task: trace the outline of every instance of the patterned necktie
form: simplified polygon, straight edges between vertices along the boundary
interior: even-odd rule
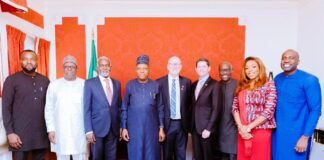
[[[175,79],[172,79],[172,83],[171,92],[170,105],[171,117],[173,120],[176,116],[176,88]]]
[[[112,92],[108,78],[105,78],[104,80],[106,84],[106,95],[109,103],[111,106],[112,98]]]

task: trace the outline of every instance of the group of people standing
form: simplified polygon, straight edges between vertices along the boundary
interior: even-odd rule
[[[147,55],[140,55],[136,61],[136,78],[127,82],[124,95],[122,100],[120,82],[110,76],[112,64],[109,58],[104,56],[98,58],[98,77],[86,80],[77,77],[77,61],[75,57],[68,55],[63,60],[64,77],[50,83],[47,78],[36,72],[37,64],[37,55],[31,50],[23,51],[20,59],[22,71],[8,77],[4,84],[2,106],[3,121],[10,148],[16,160],[25,160],[29,156],[36,160],[44,159],[45,152],[50,142],[51,146],[51,151],[55,152],[58,160],[69,160],[71,155],[75,160],[86,160],[86,145],[90,143],[90,158],[94,160],[116,160],[117,148],[117,142],[122,139],[128,143],[128,160],[157,160],[162,158],[166,160],[186,160],[186,151],[188,138],[192,137],[193,147],[193,159],[198,160],[211,160],[216,159],[214,155],[215,149],[222,153],[221,159],[237,160],[284,160],[288,159],[297,160],[306,160],[309,154],[311,138],[321,112],[321,91],[318,79],[314,76],[304,71],[297,69],[299,62],[299,54],[294,50],[289,49],[282,54],[281,65],[283,72],[277,75],[274,81],[267,76],[266,69],[261,60],[256,57],[247,57],[244,62],[239,80],[232,79],[232,65],[228,62],[223,62],[218,65],[220,81],[217,81],[210,76],[210,63],[208,59],[201,58],[196,61],[195,69],[199,79],[192,84],[191,80],[180,75],[182,67],[181,59],[176,56],[169,58],[167,66],[168,74],[156,80],[149,79],[150,67],[150,61]]]

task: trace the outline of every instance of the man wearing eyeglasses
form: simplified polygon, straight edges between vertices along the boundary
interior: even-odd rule
[[[63,58],[63,63],[64,77],[50,83],[47,92],[46,102],[45,109],[45,117],[47,130],[49,139],[51,143],[51,151],[56,153],[58,160],[69,160],[71,155],[74,160],[85,160],[86,144],[86,138],[84,133],[83,116],[83,111],[82,100],[83,94],[84,80],[76,76],[77,70],[77,62],[74,56],[69,55]]]
[[[191,81],[189,79],[179,75],[182,68],[182,66],[180,58],[176,56],[172,56],[168,61],[167,67],[168,71],[168,75],[164,76],[157,80],[160,85],[163,99],[164,103],[164,125],[165,123],[164,129],[166,133],[166,139],[163,145],[163,160],[171,160],[175,159],[180,160],[186,160],[186,147],[188,136],[189,116],[190,118],[189,109],[190,105]]]

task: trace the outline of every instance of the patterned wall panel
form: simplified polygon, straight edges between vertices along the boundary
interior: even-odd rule
[[[82,78],[86,78],[86,53],[85,32],[85,25],[79,25],[78,22],[78,18],[76,17],[63,17],[62,20],[62,25],[55,25],[56,48],[56,72],[57,78],[63,77],[63,69],[62,65],[63,59],[66,55],[72,55],[76,57],[78,62],[78,70],[77,75]]]
[[[212,69],[211,73],[212,77],[218,79],[218,73],[217,69],[219,62],[225,60],[230,61],[233,65],[235,70],[233,76],[239,78],[240,69],[244,59],[245,39],[245,26],[238,26],[238,18],[106,18],[104,25],[97,25],[98,35],[98,52],[99,56],[104,55],[110,57],[112,61],[112,76],[120,80],[125,87],[126,81],[135,77],[135,60],[138,55],[145,53],[150,56],[151,68],[151,72],[150,77],[154,79],[166,74],[167,72],[166,66],[168,58],[173,55],[179,56],[182,60],[183,66],[182,75],[186,76],[192,79],[193,81],[197,79],[197,75],[195,71],[195,62],[198,58],[203,57],[208,58],[211,62]]]

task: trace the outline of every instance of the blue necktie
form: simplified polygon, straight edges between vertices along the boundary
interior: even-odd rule
[[[171,92],[170,105],[171,117],[173,120],[176,116],[176,88],[175,79],[172,79],[172,83]]]

